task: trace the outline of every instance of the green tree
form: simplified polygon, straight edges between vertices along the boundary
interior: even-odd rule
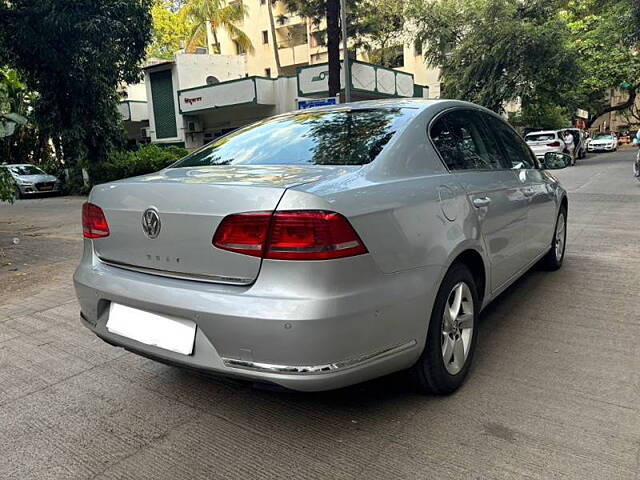
[[[123,128],[117,108],[118,98],[117,87],[124,83],[136,83],[141,76],[140,68],[151,33],[150,0],[0,0],[0,60],[16,68],[29,88],[39,94],[33,115],[42,134],[54,143],[56,153],[69,170],[72,185],[83,185],[81,167],[87,167],[89,175],[124,142]]]
[[[640,87],[640,56],[638,52],[639,45],[637,17],[638,9],[637,3],[630,0],[570,0],[563,12],[571,32],[571,41],[575,48],[583,73],[580,81],[576,83],[576,89],[580,95],[579,100],[582,107],[590,112],[589,124],[593,124],[600,116],[613,111],[623,112],[629,110],[635,105]],[[626,91],[621,102],[612,104],[609,96],[614,90],[619,88]]]
[[[398,66],[397,57],[402,54],[405,39],[403,33],[405,22],[404,8],[405,0],[364,0],[358,4],[354,15],[349,15],[352,19],[351,31],[355,34],[356,46],[367,50],[370,62],[389,67]]]
[[[536,103],[523,105],[521,110],[517,114],[509,115],[509,122],[516,127],[529,127],[545,129],[560,129],[565,128],[570,125],[572,115],[567,109],[559,105],[541,104]]]
[[[200,46],[207,46],[207,26],[210,26],[213,37],[213,46],[214,53],[220,53],[220,48],[217,33],[220,29],[225,30],[236,43],[245,51],[253,51],[253,46],[249,37],[236,25],[248,16],[247,7],[241,2],[235,2],[227,4],[224,0],[189,0],[182,9],[180,13],[192,27],[188,39],[187,48],[191,49]]]
[[[573,101],[572,92],[574,80],[579,74],[575,53],[568,42],[569,32],[565,23],[557,14],[561,2],[538,0],[523,2],[516,0],[469,0],[462,2],[455,0],[411,0],[408,10],[409,17],[416,27],[416,40],[424,45],[423,54],[430,65],[440,67],[445,96],[476,102],[497,112],[503,111],[506,104],[517,99],[525,103],[565,104]]]
[[[22,163],[27,162],[51,169],[48,164],[51,158],[51,150],[49,144],[49,139],[42,135],[33,121],[33,109],[38,99],[38,94],[28,89],[26,84],[21,81],[16,71],[8,68],[0,69],[0,161],[11,163]],[[10,120],[11,116],[15,120]],[[15,121],[16,117],[19,121]]]
[[[147,50],[147,56],[153,58],[172,59],[176,52],[185,47],[190,36],[193,27],[185,15],[181,15],[176,10],[177,4],[171,0],[155,0],[151,13],[153,21],[153,39]]]
[[[326,19],[327,29],[327,48],[329,60],[328,65],[329,77],[328,82],[329,96],[336,96],[340,91],[340,41],[341,37],[340,18],[340,0],[283,0],[289,10],[311,19],[317,25]]]
[[[19,80],[17,72],[12,69],[0,69],[0,139],[13,135],[17,127],[27,123],[26,115],[28,107],[25,101],[25,93],[27,89],[26,85]]]
[[[0,145],[4,146],[15,133],[18,126],[26,124],[27,120],[22,114],[23,110],[20,100],[23,91],[26,90],[26,86],[19,80],[15,71],[8,69],[0,69]],[[12,203],[15,197],[16,191],[13,179],[6,168],[0,166],[0,201],[7,201]],[[0,158],[9,159],[4,154]]]

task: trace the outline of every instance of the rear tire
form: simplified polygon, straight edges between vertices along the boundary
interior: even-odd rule
[[[562,206],[558,215],[554,231],[554,235],[552,240],[550,249],[541,262],[543,268],[549,271],[554,271],[559,270],[562,266],[566,250],[567,222],[567,208]]]
[[[410,371],[415,385],[420,392],[438,395],[447,395],[456,391],[463,383],[468,373],[473,357],[477,341],[479,305],[475,280],[469,269],[466,265],[459,263],[453,265],[444,278],[437,294],[430,320],[425,347],[420,358]]]

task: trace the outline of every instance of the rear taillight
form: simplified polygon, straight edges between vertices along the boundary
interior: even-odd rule
[[[321,211],[282,211],[274,215],[265,257],[271,259],[296,260],[322,260],[348,257],[368,253],[356,232],[345,217],[337,213]]]
[[[559,141],[554,141],[556,142],[548,143],[547,146],[550,147],[560,147],[561,145]]]
[[[353,228],[345,217],[337,213],[322,211],[282,211],[274,214],[262,212],[232,215],[224,219],[217,230],[213,240],[214,246],[225,250],[269,259],[290,260],[323,260],[349,257],[367,253],[367,249]]]
[[[223,219],[216,232],[213,239],[214,246],[226,250],[251,256],[262,257],[272,216],[271,212],[258,212],[254,213],[248,213],[231,215]]]
[[[89,203],[84,203],[82,213],[83,234],[84,238],[93,239],[108,237],[110,233],[109,227],[106,218],[102,209],[96,205]]]

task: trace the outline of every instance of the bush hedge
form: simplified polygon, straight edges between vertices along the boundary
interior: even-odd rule
[[[93,185],[155,172],[165,168],[188,154],[187,150],[183,148],[174,146],[164,147],[156,145],[148,145],[136,151],[119,152],[110,160],[94,167],[90,173]]]

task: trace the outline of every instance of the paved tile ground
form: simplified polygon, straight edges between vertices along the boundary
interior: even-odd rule
[[[104,344],[80,326],[70,278],[79,253],[77,217],[82,199],[45,199],[0,206],[0,260],[14,265],[0,270],[0,479],[155,479],[340,478],[394,479],[527,478],[639,479],[640,453],[640,184],[631,177],[631,153],[595,155],[573,168],[557,173],[571,193],[568,255],[564,269],[554,274],[532,270],[483,313],[477,360],[469,380],[459,393],[449,398],[420,397],[407,388],[400,374],[339,391],[320,394],[302,394],[259,388],[228,380],[208,378],[149,361]],[[16,234],[23,239],[17,247],[10,242]],[[29,251],[41,256],[30,261]]]

